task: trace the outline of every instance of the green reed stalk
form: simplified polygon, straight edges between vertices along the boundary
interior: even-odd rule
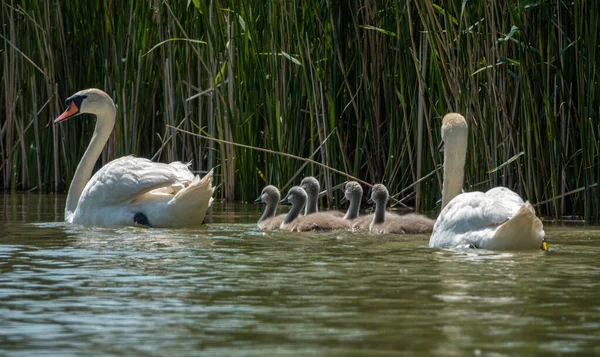
[[[166,125],[238,143],[308,157],[314,154],[315,162],[344,171],[371,183],[381,182],[411,205],[425,211],[433,209],[441,194],[442,155],[435,149],[439,143],[441,118],[449,111],[463,112],[470,124],[465,190],[482,190],[504,184],[533,202],[544,216],[578,215],[590,220],[599,218],[600,145],[598,72],[600,20],[595,16],[600,9],[596,1],[552,2],[437,2],[429,0],[269,1],[91,1],[7,0],[1,4],[0,61],[2,76],[0,138],[0,182],[5,189],[26,189],[37,184],[39,190],[64,192],[92,133],[94,121],[81,118],[56,128],[51,122],[64,108],[63,99],[84,87],[98,87],[112,95],[118,106],[118,122],[97,166],[123,155],[156,156],[158,161],[193,160],[195,171],[216,168],[216,183],[223,183],[216,197],[228,200],[251,200],[268,183],[283,185],[297,172],[316,175],[328,190],[345,179],[343,175],[291,159],[181,134]],[[332,206],[342,195],[329,192],[324,202]],[[197,42],[168,40],[188,38]],[[320,145],[333,131],[332,139]]]

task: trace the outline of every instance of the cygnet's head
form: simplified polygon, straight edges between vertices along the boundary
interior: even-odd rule
[[[351,202],[354,202],[361,198],[363,194],[363,190],[361,186],[358,182],[354,181],[348,181],[345,185],[345,194],[344,192],[345,199]]]
[[[280,199],[280,193],[278,189],[274,186],[273,185],[269,185],[265,187],[264,187],[262,191],[260,196],[253,202],[257,203],[261,203],[259,202],[265,203],[268,205],[277,205]]]
[[[387,202],[389,195],[387,188],[382,184],[375,184],[372,188],[371,196],[370,200],[378,205],[385,205]]]
[[[290,203],[294,206],[303,206],[305,203],[307,198],[307,194],[303,188],[299,186],[294,186],[289,190],[287,195],[279,202],[282,203]]]
[[[107,111],[111,111],[114,113],[116,110],[113,100],[107,93],[99,89],[93,88],[80,91],[65,100],[66,109],[59,117],[55,119],[54,124],[76,116],[83,113],[98,114],[106,113]],[[114,114],[108,118],[114,119]],[[97,118],[101,120],[102,116]]]
[[[307,195],[312,196],[310,197],[318,196],[320,190],[320,186],[319,182],[315,177],[309,176],[304,178],[301,182],[300,186],[305,190]]]

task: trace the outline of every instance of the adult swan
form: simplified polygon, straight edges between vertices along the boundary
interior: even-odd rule
[[[180,162],[174,162],[170,164],[156,163],[146,159],[128,156],[113,160],[104,166],[92,177],[93,168],[114,127],[116,114],[116,108],[112,99],[104,92],[98,89],[87,89],[76,93],[65,101],[67,108],[53,123],[58,123],[82,113],[88,113],[97,115],[97,121],[91,141],[78,165],[68,193],[65,211],[65,219],[67,223],[98,226],[122,226],[138,224],[155,227],[192,227],[201,225],[208,207],[212,199],[212,170],[202,179],[192,174],[187,165]]]
[[[518,194],[504,187],[498,187],[485,192],[477,192],[461,193],[462,189],[468,137],[468,127],[465,119],[461,114],[451,113],[443,117],[442,130],[442,142],[444,146],[444,176],[442,198],[442,210],[435,223],[429,243],[429,247],[452,247],[493,249],[497,250],[518,249],[548,249],[542,223],[535,213],[534,209],[529,202],[524,202]]]

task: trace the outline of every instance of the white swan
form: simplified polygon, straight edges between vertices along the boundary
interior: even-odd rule
[[[68,193],[65,211],[65,221],[68,223],[97,226],[122,226],[140,224],[155,227],[193,227],[202,225],[206,211],[212,200],[212,171],[201,179],[190,172],[187,165],[180,162],[174,162],[170,164],[156,163],[146,159],[128,156],[113,160],[104,166],[92,177],[93,168],[114,127],[116,114],[116,110],[113,100],[104,92],[98,89],[87,89],[76,93],[64,101],[68,109],[53,122],[58,123],[82,113],[88,113],[97,115],[97,122],[92,139],[77,168]]]
[[[436,221],[429,243],[429,247],[470,247],[501,250],[506,249],[547,249],[543,225],[529,202],[524,202],[518,194],[504,187],[498,187],[485,192],[477,192],[461,193],[462,189],[468,137],[468,127],[465,119],[461,114],[451,113],[443,117],[442,130],[442,139],[444,147],[444,171],[442,199],[442,210]]]

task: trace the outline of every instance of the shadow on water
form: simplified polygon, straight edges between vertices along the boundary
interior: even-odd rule
[[[255,226],[261,206],[214,206],[208,226],[192,230],[170,230],[135,228],[89,228],[62,224],[63,196],[3,195],[0,210],[0,316],[0,344],[5,355],[34,355],[40,353],[55,355],[94,354],[127,355],[188,355],[198,351],[219,355],[393,355],[403,351],[416,355],[462,356],[467,355],[600,354],[600,262],[600,231],[595,227],[549,224],[545,226],[552,250],[548,252],[494,252],[479,250],[428,249],[428,236],[376,236],[356,232],[304,233],[258,232]]]

